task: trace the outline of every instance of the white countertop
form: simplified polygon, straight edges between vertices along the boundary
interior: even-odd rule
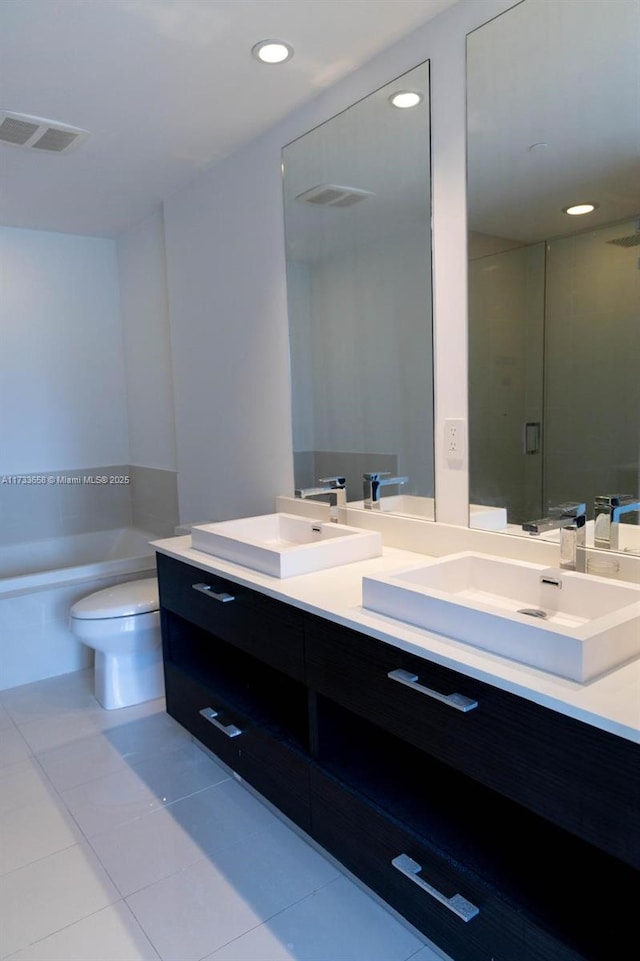
[[[427,656],[430,660],[636,743],[640,743],[640,657],[586,685],[545,672],[366,610],[362,606],[362,576],[388,573],[425,562],[425,555],[386,546],[381,557],[300,576],[278,579],[222,560],[193,549],[189,535],[156,541],[151,544],[157,551],[201,569],[222,576],[303,610],[354,629],[414,654]]]

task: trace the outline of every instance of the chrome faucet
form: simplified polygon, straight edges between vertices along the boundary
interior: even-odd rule
[[[322,478],[317,481],[320,486],[296,489],[294,493],[296,498],[328,501],[331,509],[331,521],[338,522],[337,511],[337,507],[346,505],[346,477],[336,476],[336,477]]]
[[[390,477],[388,472],[371,472],[363,474],[363,487],[364,507],[367,509],[381,509],[380,498],[380,488],[394,484],[401,485],[408,482],[408,477]]]
[[[640,512],[640,500],[632,495],[622,494],[597,495],[594,502],[594,547],[612,550],[619,550],[619,533],[620,519],[622,515],[633,511]]]
[[[586,522],[586,503],[566,503],[552,509],[549,516],[533,521],[522,523],[522,529],[534,536],[553,530],[560,530],[560,565],[561,569],[585,572]]]

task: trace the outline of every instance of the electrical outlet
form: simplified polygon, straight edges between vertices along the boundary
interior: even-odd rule
[[[460,469],[465,465],[467,454],[466,431],[466,421],[463,419],[453,418],[445,419],[444,432],[445,459],[448,467],[456,469]]]

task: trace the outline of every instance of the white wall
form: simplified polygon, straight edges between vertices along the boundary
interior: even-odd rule
[[[433,469],[432,426],[428,413],[432,405],[431,371],[432,365],[432,339],[428,315],[431,292],[429,265],[425,263],[425,231],[421,229],[358,246],[358,250],[319,261],[311,266],[310,304],[313,321],[313,364],[305,369],[314,371],[314,442],[311,449],[328,451],[381,452],[397,454],[397,470],[410,478],[405,492],[433,496]],[[345,324],[344,307],[349,304],[349,322]],[[350,497],[358,500],[360,487]]]
[[[124,339],[127,409],[129,430],[130,462],[135,465],[171,470],[176,469],[175,426],[171,373],[170,344],[163,220],[162,213],[158,211],[119,237],[117,243],[120,290],[120,306]]]
[[[0,472],[5,475],[127,463],[129,458],[122,333],[119,310],[116,250],[114,240],[5,227],[0,228],[0,438]]]
[[[438,520],[467,524],[468,472],[448,469],[441,456],[444,417],[467,417],[465,134],[465,39],[468,32],[514,4],[512,0],[463,0],[289,117],[164,202],[175,397],[181,521],[228,517],[273,509],[275,495],[293,490],[290,390],[280,152],[286,143],[428,58],[431,64],[436,410],[436,495]]]
[[[178,456],[180,517],[183,522],[216,519],[272,511],[276,493],[293,491],[293,477],[283,224],[278,138],[266,152],[249,147],[165,202],[165,219]]]

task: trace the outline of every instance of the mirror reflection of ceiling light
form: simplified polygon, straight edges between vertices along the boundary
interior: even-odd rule
[[[563,212],[569,215],[573,216],[587,214],[593,212],[600,205],[589,202],[587,203],[576,204],[563,208]]]
[[[399,91],[389,96],[389,102],[394,106],[401,109],[407,109],[415,106],[423,100],[423,95],[420,93],[412,91]]]
[[[252,55],[261,62],[269,64],[277,64],[285,62],[291,58],[294,52],[292,47],[286,42],[279,40],[264,40],[255,44],[252,49]]]

